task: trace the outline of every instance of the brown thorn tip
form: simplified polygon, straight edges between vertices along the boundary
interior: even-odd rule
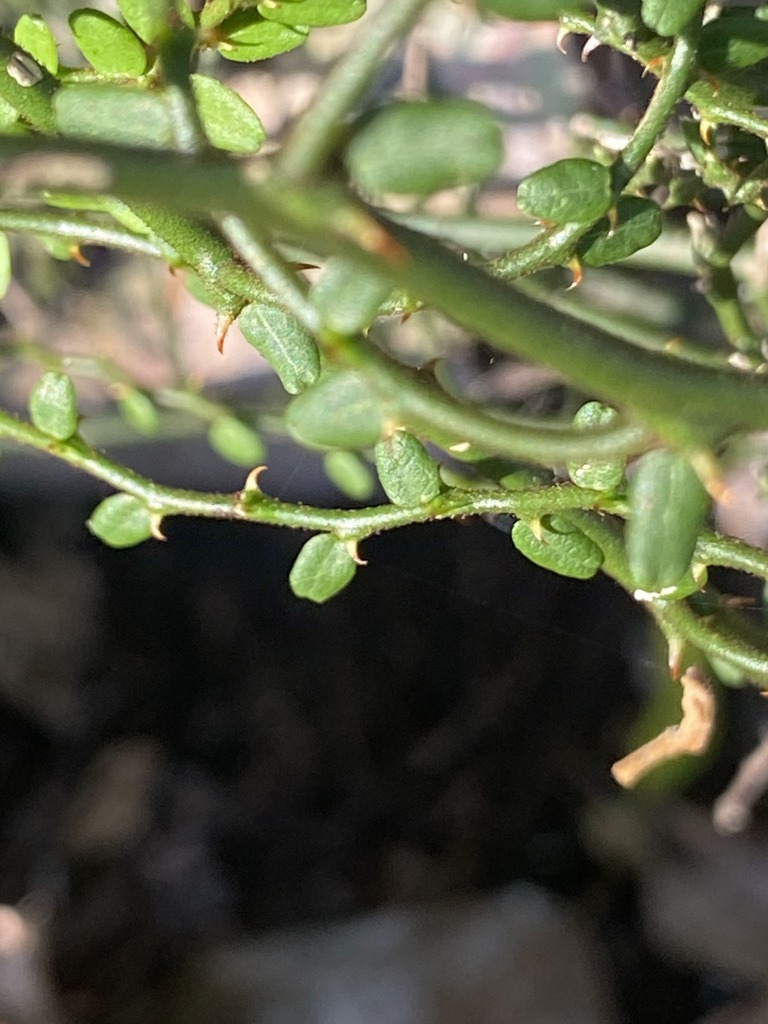
[[[75,245],[70,248],[71,258],[80,265],[88,268],[91,266],[91,262],[82,252],[79,245]]]
[[[265,465],[261,465],[251,470],[247,476],[243,490],[245,494],[261,491],[258,481],[260,476],[268,467]]]

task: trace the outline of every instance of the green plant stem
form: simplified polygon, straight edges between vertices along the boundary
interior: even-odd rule
[[[529,219],[516,218],[491,218],[467,216],[455,216],[445,217],[418,212],[401,214],[388,213],[391,219],[423,234],[489,255],[495,251],[509,250],[504,257],[521,269],[521,273],[508,273],[509,278],[522,276],[523,268],[537,261],[533,254],[526,257],[518,255],[529,245],[537,244],[543,259],[542,269],[549,265],[548,248],[552,243],[544,244],[542,240],[547,232],[536,233],[536,229]],[[622,260],[622,267],[630,266],[645,269],[671,271],[683,274],[694,274],[695,268],[690,252],[690,240],[687,232],[679,228],[665,227],[664,233],[653,243]]]
[[[280,153],[278,165],[281,174],[296,180],[308,179],[318,174],[332,153],[344,129],[345,119],[368,88],[389,48],[410,29],[429,0],[387,0],[373,15],[325,80],[311,105],[295,124]]]
[[[650,609],[660,627],[667,636],[674,636],[688,642],[707,655],[724,660],[742,672],[755,684],[768,684],[768,650],[762,649],[735,630],[731,629],[714,615],[698,616],[685,601],[671,602],[658,601],[651,604]]]
[[[139,192],[132,196],[131,210],[150,228],[155,238],[168,247],[161,256],[176,266],[186,265],[198,275],[226,321],[233,321],[247,303],[264,297],[265,288],[249,269],[236,260],[231,250],[203,221],[186,216],[186,212],[151,202],[151,192]],[[191,91],[187,71],[194,35],[180,28],[163,44],[172,62],[172,80],[166,89],[166,97],[172,117],[176,148],[180,154],[192,158],[205,152],[207,145]],[[35,87],[23,88],[6,74],[0,74],[0,96],[12,105],[29,125],[46,135],[55,136],[57,130],[51,102],[60,82],[43,70],[43,78]],[[0,60],[6,51],[12,52],[16,49],[0,36]],[[8,146],[10,139],[0,137],[0,156]],[[203,207],[200,212],[207,215],[209,211]],[[136,155],[140,162],[142,155],[140,150]]]
[[[650,351],[663,352],[673,352],[675,356],[699,364],[725,368],[729,366],[728,353],[705,348],[679,336],[672,337],[656,325],[633,319],[626,319],[614,310],[603,310],[591,304],[575,292],[547,289],[535,282],[517,282],[516,286],[525,294],[544,304],[581,322],[589,324],[626,341]],[[649,297],[654,294],[649,288]]]
[[[696,70],[697,47],[701,26],[700,14],[696,16],[676,37],[671,51],[666,59],[657,87],[637,127],[613,167],[613,179],[614,193],[617,197],[642,166],[686,91]]]
[[[737,539],[725,537],[712,533],[703,533],[697,544],[694,559],[711,566],[720,566],[736,569],[768,580],[768,552],[753,547]]]
[[[760,350],[761,340],[750,324],[740,292],[739,284],[733,269],[733,260],[739,251],[755,234],[768,215],[765,211],[751,205],[746,205],[738,208],[724,227],[711,225],[703,215],[690,212],[688,219],[696,262],[703,293],[712,307],[727,339],[737,351],[753,355],[756,363],[762,361]]]
[[[670,355],[647,351],[623,342],[592,325],[576,321],[518,291],[514,291],[426,239],[399,226],[389,225],[389,231],[408,254],[402,261],[413,294],[501,349],[561,372],[570,383],[624,409],[674,443],[690,447],[714,445],[724,438],[724,420],[731,420],[730,430],[735,429],[733,400],[740,404],[739,417],[755,415],[754,426],[768,427],[768,385],[756,377],[684,361]]]
[[[768,383],[759,377],[694,364],[668,355],[644,351],[590,325],[580,324],[511,289],[429,239],[390,222],[380,221],[337,187],[295,187],[283,179],[253,183],[252,164],[211,157],[203,160],[162,152],[137,153],[114,147],[15,137],[3,142],[6,155],[35,154],[0,164],[0,182],[33,176],[36,182],[63,184],[76,191],[104,193],[134,199],[138,196],[194,210],[208,210],[212,194],[223,208],[258,226],[301,239],[320,253],[346,255],[390,278],[393,286],[410,292],[461,325],[502,349],[559,371],[577,387],[620,408],[671,443],[693,448],[714,446],[734,432],[768,427]]]
[[[315,531],[332,532],[343,539],[361,539],[379,532],[421,522],[486,514],[509,514],[532,518],[548,513],[577,508],[593,508],[609,502],[601,493],[564,485],[517,491],[469,491],[453,489],[444,492],[428,504],[410,507],[386,506],[353,510],[326,509],[280,501],[253,490],[229,494],[204,493],[162,486],[90,449],[78,436],[64,442],[55,441],[32,426],[0,411],[0,436],[45,452],[109,484],[116,490],[130,494],[144,501],[152,511],[163,517],[178,515],[254,522]]]
[[[266,288],[249,269],[238,262],[228,245],[205,223],[160,205],[138,201],[131,203],[131,209],[151,230],[177,253],[177,261],[194,271],[216,303],[218,312],[234,319],[248,302],[260,300],[266,295]]]
[[[548,425],[522,417],[496,418],[468,405],[461,404],[441,390],[426,374],[403,366],[371,346],[348,338],[341,346],[342,358],[347,364],[370,372],[371,385],[395,412],[403,425],[417,432],[424,431],[448,448],[458,443],[469,444],[480,451],[550,466],[560,465],[569,461],[588,460],[608,456],[637,454],[652,443],[652,436],[640,426],[629,424],[587,432],[562,424]]]
[[[696,68],[696,48],[701,24],[697,20],[692,22],[678,35],[666,60],[654,94],[630,139],[614,163],[612,169],[613,196],[616,201],[624,189],[645,162],[659,136],[666,126],[687,88]],[[581,223],[570,223],[549,229],[527,244],[493,262],[491,266],[495,275],[507,280],[530,275],[541,269],[566,263],[574,255],[577,243],[592,225]]]
[[[645,602],[668,641],[685,640],[705,655],[722,659],[740,670],[756,684],[768,683],[768,650],[763,649],[714,615],[697,615],[685,600],[677,601],[656,599]],[[575,511],[566,515],[602,549],[604,556],[602,569],[631,594],[634,588],[621,535],[616,524],[594,513]],[[723,564],[714,560],[719,556],[736,557],[738,542],[726,541],[707,535],[697,549],[697,557],[700,550],[708,564]],[[754,551],[754,565],[759,564],[761,552]]]
[[[741,298],[739,284],[730,265],[721,267],[709,265],[702,259],[699,270],[701,290],[714,312],[727,340],[736,351],[754,357],[754,365],[763,362],[760,352],[760,339],[750,324]]]
[[[149,238],[136,235],[126,230],[107,226],[90,221],[84,216],[74,217],[46,211],[31,211],[0,208],[0,230],[51,237],[70,242],[74,245],[89,245],[112,248],[132,254],[149,256],[166,260],[173,257],[173,253],[161,244]]]
[[[768,136],[768,118],[752,110],[746,110],[741,106],[733,106],[728,103],[727,87],[723,88],[720,84],[703,79],[694,83],[686,93],[686,99],[700,112],[701,118],[714,124],[729,124],[764,138]]]
[[[591,225],[580,223],[566,223],[566,224],[546,229],[529,242],[503,255],[490,263],[489,270],[499,279],[511,281],[532,275],[542,270],[567,264],[573,257],[577,243],[587,231]]]
[[[320,331],[320,317],[307,296],[306,288],[302,287],[295,272],[265,238],[259,237],[237,216],[231,214],[221,217],[220,224],[224,236],[257,276],[279,301],[294,314],[302,325],[313,335]]]
[[[178,515],[253,522],[335,534],[342,539],[359,541],[376,533],[420,522],[487,514],[513,514],[530,520],[555,512],[564,513],[601,547],[605,558],[603,569],[631,592],[632,586],[621,538],[613,524],[589,510],[602,507],[611,512],[611,502],[602,495],[565,484],[517,491],[483,491],[447,490],[427,505],[410,507],[385,506],[355,510],[324,509],[279,501],[253,489],[231,494],[202,493],[159,485],[91,449],[78,436],[65,442],[54,441],[29,424],[0,411],[0,436],[45,452],[145,502],[161,519]],[[707,654],[724,659],[759,683],[768,682],[768,653],[711,616],[699,617],[683,602],[649,601],[649,608],[668,638],[683,638]],[[734,543],[707,538],[702,541],[704,557],[735,560]],[[736,547],[736,554],[754,570],[759,563],[759,552],[750,558]]]

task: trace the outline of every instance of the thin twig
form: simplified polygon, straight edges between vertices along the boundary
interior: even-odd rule
[[[632,788],[653,769],[684,754],[699,755],[707,750],[714,727],[716,707],[712,686],[698,669],[691,666],[681,678],[682,692],[681,705],[683,714],[679,724],[667,728],[661,733],[615,763],[611,769],[614,779],[625,788]]]
[[[345,119],[371,83],[391,45],[404,35],[414,23],[429,0],[385,0],[379,10],[371,16],[345,54],[328,75],[311,105],[294,126],[280,154],[278,165],[280,173],[294,179],[308,178],[318,173],[332,152],[343,129]]]

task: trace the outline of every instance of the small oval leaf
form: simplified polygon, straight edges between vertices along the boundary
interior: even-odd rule
[[[578,248],[579,259],[586,266],[597,267],[617,262],[652,244],[662,232],[662,213],[658,205],[651,200],[632,196],[621,198],[617,204],[615,223],[611,224],[608,218],[601,219],[587,233],[581,241]]]
[[[150,538],[154,533],[152,513],[146,504],[138,498],[124,493],[118,493],[104,499],[95,509],[86,525],[92,534],[109,546],[115,548],[125,548],[134,546]]]
[[[595,576],[603,561],[603,552],[590,538],[559,517],[551,516],[537,522],[535,530],[526,522],[518,521],[512,529],[512,540],[516,548],[536,565],[567,577],[585,580]]]
[[[56,41],[50,28],[41,16],[23,14],[14,28],[14,42],[33,57],[38,63],[55,76],[58,69],[58,54]]]
[[[129,28],[103,12],[81,8],[69,15],[69,24],[78,47],[94,69],[100,73],[138,77],[146,72],[148,64],[147,51],[138,36]]]
[[[128,26],[147,44],[151,44],[169,30],[169,18],[172,0],[117,0],[117,5]]]
[[[303,44],[308,34],[308,28],[295,25],[285,25],[264,19],[257,11],[245,10],[238,11],[222,23],[217,30],[219,38],[218,49],[220,54],[227,59],[238,62],[251,62],[265,59],[291,50]]]
[[[768,22],[755,17],[753,13],[738,8],[732,12],[727,12],[703,26],[697,54],[701,67],[711,74],[727,76],[751,67],[768,58]]]
[[[118,407],[123,418],[139,433],[145,436],[150,436],[156,433],[159,425],[159,416],[157,408],[151,398],[145,392],[133,387],[122,385],[119,390]]]
[[[641,9],[641,16],[645,25],[662,36],[674,36],[704,7],[705,0],[642,0]]]
[[[441,481],[438,466],[421,442],[412,434],[404,430],[397,430],[388,437],[383,439],[376,444],[374,451],[376,467],[384,491],[393,503],[402,506],[410,506],[428,503],[439,494]]]
[[[262,123],[254,111],[236,92],[214,78],[200,74],[192,74],[190,77],[202,127],[210,143],[219,149],[237,153],[256,153],[266,138]]]
[[[249,469],[254,468],[262,462],[265,454],[264,444],[254,429],[234,416],[222,416],[211,424],[208,434],[208,440],[211,446],[221,457],[234,464]]]
[[[637,460],[629,481],[628,494],[630,517],[626,525],[625,538],[628,562],[635,587],[647,593],[662,594],[677,586],[690,569],[696,542],[707,512],[709,500],[705,490],[689,461],[683,454],[669,449],[658,449],[647,453]]]
[[[77,398],[74,386],[68,375],[54,371],[48,371],[40,378],[31,392],[29,402],[29,411],[32,422],[38,430],[55,439],[62,441],[69,439],[76,433],[78,424]]]
[[[483,181],[497,170],[504,155],[500,125],[495,115],[483,105],[463,98],[425,101],[401,101],[384,108],[356,133],[346,150],[346,164],[355,183],[365,193],[375,195],[383,193],[429,195],[440,190]]]
[[[276,304],[265,300],[248,306],[241,313],[238,321],[241,331],[248,342],[254,346],[269,363],[280,379],[283,386],[290,394],[297,394],[314,384],[320,377],[320,358],[315,342],[293,316]]]
[[[518,204],[522,210],[535,218],[552,224],[575,223],[590,223],[605,214],[611,206],[612,198],[610,172],[608,168],[594,161],[581,158],[568,158],[556,162],[531,174],[520,183],[517,195]]]
[[[63,135],[130,146],[158,149],[170,147],[174,144],[174,127],[170,110],[162,94],[148,90],[110,84],[84,83],[61,87],[53,97],[53,108],[58,129]]]
[[[359,19],[366,12],[366,0],[297,0],[293,2],[282,3],[264,2],[257,4],[258,12],[266,19],[289,25],[300,25],[310,27],[321,27],[348,23]]]
[[[318,382],[289,403],[285,414],[286,426],[293,437],[301,443],[312,447],[325,448],[360,449],[371,447],[380,438],[382,429],[382,410],[367,378],[354,371],[327,371]]]
[[[368,327],[376,317],[380,308],[392,291],[391,284],[350,260],[340,257],[329,260],[321,278],[312,290],[311,296],[326,328],[341,335],[353,335]]]
[[[567,467],[569,476],[577,486],[603,491],[611,491],[620,485],[624,477],[625,459],[593,460],[588,463],[569,462]],[[585,404],[577,411],[573,419],[574,428],[581,430],[588,430],[611,425],[618,421],[619,415],[616,410],[601,403],[594,401]]]
[[[302,547],[290,572],[289,581],[292,591],[296,596],[308,599],[318,604],[326,601],[343,589],[354,577],[357,566],[345,542],[330,534],[320,534],[311,538]]]

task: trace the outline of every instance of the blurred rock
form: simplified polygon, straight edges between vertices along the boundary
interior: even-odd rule
[[[643,872],[643,911],[651,938],[664,953],[695,967],[733,976],[742,981],[764,985],[768,984],[768,878],[765,867],[768,856],[768,842],[765,836],[724,836],[717,833],[705,814],[677,806],[674,813],[660,815],[658,846]]]
[[[56,1024],[58,1018],[54,1008],[49,982],[45,972],[38,926],[16,908],[2,905],[0,909],[0,1021],[4,1024]]]
[[[178,1002],[170,1019],[178,1024],[410,1024],[607,1024],[617,1019],[604,981],[606,974],[598,946],[588,930],[544,891],[529,885],[518,885],[485,897],[458,899],[423,907],[385,910],[336,925],[274,933],[261,939],[211,951],[181,979]]]

